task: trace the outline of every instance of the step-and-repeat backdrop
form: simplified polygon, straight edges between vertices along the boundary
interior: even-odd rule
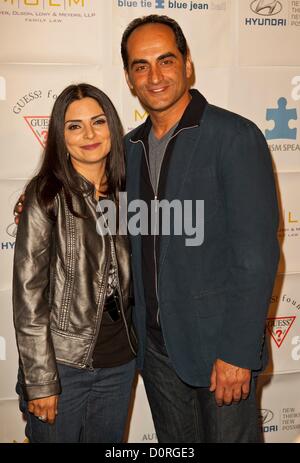
[[[16,228],[13,222],[12,209],[25,183],[38,166],[46,139],[50,112],[56,96],[68,84],[84,81],[98,86],[108,93],[119,111],[126,132],[145,120],[146,113],[128,90],[123,74],[120,53],[120,40],[124,28],[135,17],[155,13],[173,16],[181,25],[188,39],[195,67],[195,85],[212,103],[242,114],[256,122],[266,137],[273,157],[281,214],[281,222],[278,234],[282,249],[280,265],[272,297],[266,326],[271,355],[269,368],[261,377],[258,391],[261,411],[261,424],[266,442],[293,442],[300,433],[300,159],[300,1],[288,0],[273,1],[263,0],[173,0],[0,0],[0,133],[1,155],[0,186],[1,207],[0,212],[0,442],[24,442],[24,422],[18,410],[18,401],[15,392],[17,356],[12,318],[11,288],[12,284],[12,265]],[[138,377],[128,433],[128,442],[157,442],[142,380]]]

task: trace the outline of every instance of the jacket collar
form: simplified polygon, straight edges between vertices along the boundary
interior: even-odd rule
[[[95,188],[93,184],[81,174],[77,171],[74,168],[71,162],[69,164],[69,168],[72,175],[76,180],[81,192],[82,192],[83,196],[88,196],[94,194],[95,190]]]
[[[199,91],[195,89],[191,89],[190,92],[191,97],[192,97],[190,102],[183,114],[177,126],[176,131],[177,132],[185,128],[189,128],[199,126],[202,118],[203,113],[207,104],[207,101],[203,95]],[[139,127],[129,141],[134,142],[143,141],[144,143],[147,139],[152,126],[150,116],[148,116],[145,122]]]

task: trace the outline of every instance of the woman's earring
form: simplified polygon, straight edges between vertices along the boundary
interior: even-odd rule
[[[70,156],[70,152],[69,154],[68,150],[66,155],[68,160],[69,160]]]

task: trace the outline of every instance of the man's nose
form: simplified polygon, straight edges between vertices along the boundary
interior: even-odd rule
[[[156,64],[150,68],[149,78],[150,82],[155,84],[160,82],[161,81],[163,76],[162,75],[161,68],[159,64]]]

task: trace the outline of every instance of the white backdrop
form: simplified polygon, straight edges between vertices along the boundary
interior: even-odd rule
[[[12,214],[13,206],[26,181],[38,166],[46,137],[50,111],[56,96],[67,84],[85,81],[100,87],[110,95],[120,114],[125,130],[130,130],[145,120],[145,112],[126,87],[120,55],[120,39],[125,26],[135,17],[152,13],[166,14],[178,20],[185,33],[191,49],[196,75],[195,85],[212,103],[237,112],[255,121],[266,136],[273,157],[281,214],[279,237],[282,247],[281,259],[267,322],[267,336],[272,351],[268,369],[260,379],[259,395],[263,429],[266,442],[292,442],[300,432],[300,251],[300,57],[299,53],[300,33],[300,2],[289,0],[272,1],[264,0],[209,0],[205,1],[131,0],[0,0],[0,128],[1,152],[0,195],[1,199],[0,224],[0,442],[22,442],[24,438],[24,423],[18,410],[17,398],[14,390],[17,370],[17,355],[12,319],[11,294],[12,264],[15,230]],[[129,442],[157,442],[142,381],[139,377],[129,431]]]

